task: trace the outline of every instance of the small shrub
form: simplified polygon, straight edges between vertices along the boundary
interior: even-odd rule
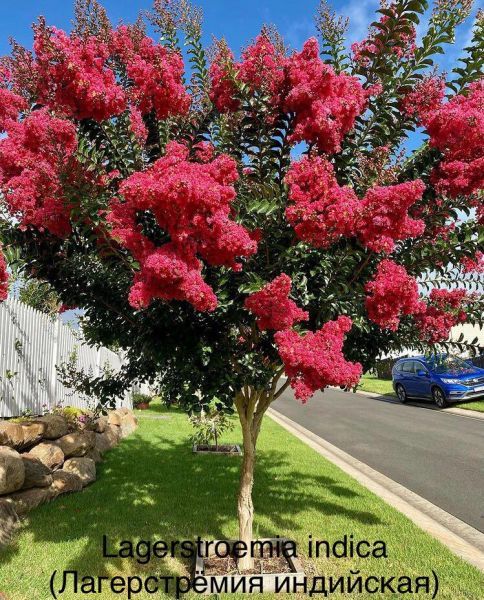
[[[197,414],[193,414],[188,418],[194,428],[194,432],[190,437],[191,443],[198,445],[210,445],[213,441],[218,451],[218,441],[220,437],[224,432],[232,430],[234,426],[228,415],[215,409]]]
[[[146,394],[138,393],[134,393],[133,395],[132,393],[132,398],[133,406],[136,407],[141,404],[149,404],[153,399],[154,398]]]

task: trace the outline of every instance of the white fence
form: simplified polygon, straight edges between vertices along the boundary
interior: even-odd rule
[[[77,356],[77,367],[96,376],[100,374],[102,369],[107,365],[116,372],[121,368],[121,361],[118,355],[105,348],[95,348],[83,343],[81,334],[64,324],[14,299],[10,299],[0,304],[0,417],[11,417],[20,415],[25,411],[30,411],[34,414],[41,414],[46,409],[58,404],[87,408],[89,399],[68,388],[64,387],[57,377],[56,366],[68,360],[75,349]],[[118,401],[118,406],[132,406],[127,397]]]

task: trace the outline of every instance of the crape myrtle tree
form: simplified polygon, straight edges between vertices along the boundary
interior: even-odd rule
[[[266,26],[237,58],[222,39],[205,52],[201,39],[201,14],[184,1],[157,0],[152,10],[132,25],[113,26],[96,1],[78,0],[72,32],[67,33],[39,20],[35,25],[32,51],[13,42],[11,55],[2,59],[0,75],[0,127],[1,237],[5,256],[18,255],[27,275],[49,283],[65,305],[84,309],[83,330],[90,343],[125,348],[128,360],[117,380],[81,379],[85,388],[109,398],[137,380],[158,383],[165,397],[193,410],[216,405],[219,410],[239,413],[244,450],[238,501],[240,539],[248,544],[252,538],[253,511],[252,492],[256,446],[264,413],[289,385],[301,402],[330,385],[352,388],[380,354],[404,348],[431,348],[447,340],[453,324],[482,321],[483,203],[479,194],[484,174],[483,134],[482,15],[477,15],[473,37],[460,62],[446,78],[434,69],[434,58],[453,44],[455,28],[471,14],[470,1],[441,0],[430,10],[425,0],[401,0],[383,5],[365,40],[346,46],[347,23],[322,3],[316,21],[319,38],[308,39],[301,49],[289,50],[275,29]],[[8,274],[5,259],[0,257],[0,294],[7,296]],[[249,556],[238,563],[242,570],[252,567]],[[425,21],[422,38],[416,40],[416,26]]]

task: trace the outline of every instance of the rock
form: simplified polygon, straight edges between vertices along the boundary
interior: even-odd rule
[[[123,438],[126,437],[136,430],[138,424],[137,419],[132,414],[126,414],[122,417],[120,429],[122,439]]]
[[[68,433],[68,424],[66,419],[62,415],[47,414],[34,421],[38,423],[43,423],[45,426],[45,430],[43,436],[46,439],[52,440],[60,438]]]
[[[109,450],[113,448],[119,443],[120,437],[120,428],[112,425],[108,425],[104,433],[95,433],[96,439],[95,446],[99,451],[102,454]]]
[[[7,446],[0,446],[0,495],[8,494],[19,490],[23,485],[25,477],[25,469],[24,464],[20,455],[17,451]]]
[[[94,448],[87,452],[85,456],[86,458],[90,458],[92,460],[96,463],[98,463],[102,462],[102,457],[100,451],[96,448]]]
[[[94,460],[84,457],[80,457],[76,458],[67,459],[63,467],[63,471],[77,475],[80,479],[84,487],[96,480],[96,466]]]
[[[105,431],[108,424],[108,418],[105,416],[100,416],[95,420],[93,424],[94,427],[94,431],[98,433],[102,433]]]
[[[45,442],[37,445],[30,449],[29,454],[38,459],[47,467],[52,470],[55,470],[62,466],[65,459],[64,453],[60,447],[53,442]]]
[[[129,409],[126,407],[122,407],[118,409],[117,408],[117,412],[123,416],[131,413],[130,409]]]
[[[24,440],[24,436],[22,426],[18,423],[10,421],[0,421],[0,445],[7,446],[18,449],[22,447]]]
[[[57,494],[55,495],[73,492],[80,491],[83,487],[81,479],[76,474],[69,472],[65,471],[62,469],[53,473],[53,482],[49,489],[55,492]]]
[[[58,494],[55,490],[50,487],[43,487],[41,488],[34,488],[17,492],[10,495],[6,500],[13,505],[18,515],[23,515],[40,505],[55,498]]]
[[[121,426],[122,417],[123,415],[116,410],[112,411],[110,411],[108,415],[108,423],[111,425]]]
[[[22,423],[21,424],[24,439],[23,440],[22,448],[27,448],[41,441],[44,436],[46,428],[46,424],[38,421],[31,421]]]
[[[73,456],[83,456],[95,446],[95,433],[90,431],[84,431],[82,432],[76,432],[68,434],[55,441],[55,444],[59,446],[64,453],[66,459]]]
[[[46,487],[50,486],[53,480],[52,477],[52,471],[46,465],[33,455],[26,453],[21,455],[25,470],[25,477],[22,489],[27,489],[35,487]]]

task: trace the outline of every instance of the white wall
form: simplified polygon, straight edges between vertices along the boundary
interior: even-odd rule
[[[77,367],[91,373],[95,376],[100,374],[102,367],[107,364],[117,372],[121,367],[121,361],[118,355],[105,348],[95,348],[83,343],[81,333],[46,315],[14,299],[10,299],[0,304],[0,417],[8,417],[17,416],[28,410],[35,414],[40,414],[46,409],[60,403],[66,406],[89,408],[89,399],[63,386],[57,377],[56,366],[68,360],[73,350],[77,349]],[[132,406],[128,397],[118,400],[118,406]]]

